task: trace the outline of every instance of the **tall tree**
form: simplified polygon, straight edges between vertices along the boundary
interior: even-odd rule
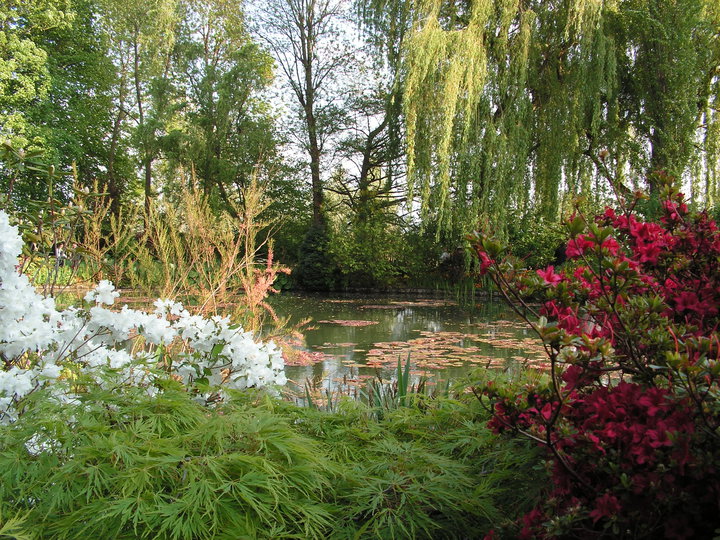
[[[333,175],[334,185],[327,189],[339,194],[352,212],[356,223],[361,224],[373,219],[397,221],[396,211],[402,195],[401,183],[404,179],[404,147],[402,123],[402,101],[403,87],[401,57],[404,39],[411,27],[410,11],[407,6],[390,5],[384,1],[374,2],[356,1],[357,22],[366,41],[365,48],[357,49],[354,62],[349,66],[352,70],[345,103],[347,122],[338,146],[343,172]]]
[[[349,58],[346,43],[342,38],[340,26],[340,17],[346,8],[344,0],[265,0],[259,11],[258,20],[260,27],[258,32],[273,55],[282,74],[294,95],[303,125],[304,143],[309,159],[312,193],[313,222],[320,227],[324,222],[322,161],[326,143],[338,129],[337,82],[342,76]]]
[[[166,148],[173,153],[175,161],[194,173],[206,195],[217,194],[231,211],[233,207],[230,203],[238,200],[259,163],[273,161],[276,153],[273,120],[259,94],[272,80],[272,58],[252,41],[246,29],[243,11],[235,0],[190,0],[183,3],[183,14],[175,55],[174,77],[176,86],[183,99],[182,119],[167,138]]]
[[[94,0],[76,0],[72,2],[48,2],[41,0],[5,3],[0,10],[0,121],[0,138],[8,138],[15,146],[43,150],[45,161],[67,168],[75,161],[81,181],[89,184],[103,173],[107,161],[106,134],[108,130],[111,99],[108,95],[114,69],[108,57],[104,37],[96,25],[97,10]],[[45,198],[46,182],[34,184],[29,176],[15,190],[16,197]],[[56,193],[61,196],[66,190],[61,187]]]
[[[167,104],[163,100],[167,98],[166,86],[163,81],[169,75],[171,51],[174,43],[177,21],[177,0],[98,0],[103,6],[102,22],[110,44],[110,53],[118,71],[115,94],[116,110],[112,138],[116,143],[127,129],[126,123],[131,119],[137,155],[142,169],[145,210],[149,211],[153,193],[153,163],[159,152],[158,140],[162,126],[163,113],[167,110]]]
[[[94,179],[103,177],[108,162],[107,135],[110,130],[110,112],[113,108],[110,93],[114,76],[114,68],[107,54],[107,44],[105,38],[97,29],[97,9],[94,0],[72,0],[73,16],[71,26],[62,25],[43,31],[36,43],[47,52],[47,64],[50,82],[47,98],[28,111],[35,125],[41,126],[46,134],[47,150],[50,159],[65,166],[75,162],[80,181],[86,185],[91,185]]]
[[[28,111],[34,106],[46,99],[51,83],[47,62],[47,52],[37,43],[43,32],[58,28],[68,28],[72,23],[73,14],[69,0],[64,2],[53,2],[49,0],[10,0],[0,5],[0,136],[10,139],[20,146],[41,142],[31,140],[38,135],[28,115]]]
[[[565,193],[597,193],[600,179],[607,177],[625,184],[647,177],[653,189],[651,171],[658,167],[681,177],[695,162],[703,163],[708,181],[718,177],[717,108],[720,103],[720,43],[717,2],[710,0],[598,0],[479,0],[472,2],[461,0],[406,1],[417,7],[414,30],[407,46],[405,91],[410,187],[419,186],[425,215],[437,219],[444,227],[459,230],[473,226],[482,215],[500,221],[511,212],[555,216]],[[705,194],[715,193],[716,187],[706,185]]]

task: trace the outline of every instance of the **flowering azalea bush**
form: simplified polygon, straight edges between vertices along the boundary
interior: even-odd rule
[[[578,214],[567,223],[571,237],[565,250],[569,261],[562,269],[523,270],[492,237],[475,237],[482,271],[487,273],[514,308],[532,325],[542,340],[551,365],[549,383],[512,388],[488,383],[480,390],[493,407],[492,430],[525,435],[546,447],[552,480],[545,499],[522,519],[522,538],[590,538],[613,537],[642,538],[709,538],[720,528],[720,340],[718,334],[720,299],[720,232],[706,213],[690,212],[678,191],[666,186],[660,219],[642,220],[632,206],[611,210],[590,220]]]
[[[60,400],[71,400],[82,387],[83,378],[102,383],[111,379],[125,384],[141,386],[151,393],[156,392],[155,378],[169,375],[189,385],[201,399],[220,398],[224,389],[258,387],[285,383],[284,366],[280,351],[273,342],[259,343],[250,334],[223,317],[206,318],[189,313],[181,304],[168,300],[156,300],[154,313],[130,309],[126,305],[120,310],[107,309],[119,295],[109,281],[103,281],[85,296],[86,307],[58,310],[53,299],[38,295],[25,276],[17,272],[17,260],[23,244],[16,227],[10,225],[8,215],[0,210],[0,357],[4,365],[0,373],[0,423],[12,422],[21,413],[24,398],[39,388],[51,386],[53,396]]]

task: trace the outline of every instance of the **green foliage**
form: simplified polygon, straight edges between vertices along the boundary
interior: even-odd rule
[[[427,379],[421,378],[416,385],[410,383],[410,377],[411,355],[409,353],[404,366],[404,369],[399,356],[394,381],[384,384],[381,378],[370,380],[364,392],[368,405],[372,406],[378,419],[382,419],[386,411],[409,405],[417,405],[425,396]]]
[[[299,262],[293,273],[294,279],[297,285],[306,290],[331,290],[335,288],[335,268],[331,253],[327,228],[324,224],[313,223],[307,232],[299,250],[298,256]]]
[[[350,203],[347,208],[333,215],[330,243],[330,250],[338,270],[338,286],[343,289],[373,288],[386,289],[401,287],[435,287],[440,283],[459,281],[466,271],[464,258],[452,271],[439,267],[441,249],[439,241],[431,229],[421,230],[420,226],[407,223],[396,213],[398,203],[390,198],[369,194],[366,201],[358,200],[364,193],[358,192],[354,206]]]
[[[0,142],[6,140],[29,150],[43,149],[48,160],[65,168],[77,164],[78,179],[83,185],[106,184],[112,202],[112,214],[116,216],[132,191],[138,192],[141,171],[146,199],[156,195],[159,177],[166,181],[169,192],[200,180],[207,195],[214,190],[226,210],[239,201],[239,194],[259,161],[263,161],[269,170],[277,166],[276,140],[270,108],[257,94],[272,78],[270,57],[253,43],[245,29],[243,12],[236,3],[219,0],[198,0],[190,3],[167,0],[119,2],[115,0],[81,0],[54,2],[42,0],[12,1],[0,7]],[[17,202],[48,197],[46,186],[22,175],[13,193]],[[203,43],[199,34],[212,41]]]
[[[214,194],[223,209],[230,209],[242,199],[240,191],[249,185],[251,177],[258,175],[258,169],[269,170],[276,166],[276,136],[270,111],[266,103],[256,97],[272,80],[272,58],[254,43],[246,30],[243,13],[235,2],[224,0],[195,0],[183,4],[174,55],[172,90],[179,95],[172,100],[179,102],[176,121],[171,121],[161,142],[170,166],[169,188],[179,181],[197,183],[206,195]]]
[[[720,41],[716,30],[720,15],[715,0],[589,2],[585,0],[512,2],[501,0],[481,0],[470,2],[391,0],[372,2],[384,10],[414,9],[415,29],[406,39],[406,76],[404,102],[407,128],[409,189],[421,195],[425,217],[438,216],[442,228],[451,229],[459,223],[471,231],[479,219],[504,224],[509,214],[536,214],[553,219],[568,202],[564,194],[584,193],[598,199],[610,194],[598,184],[609,178],[631,183],[660,168],[678,176],[691,170],[697,172],[696,197],[712,203],[717,191],[718,165],[718,120]]]
[[[53,2],[46,0],[18,1],[11,0],[0,7],[0,136],[23,146],[31,142],[33,136],[31,124],[27,116],[27,109],[36,102],[47,97],[50,84],[47,62],[47,54],[35,41],[44,32],[59,26],[67,26],[72,17],[69,2]]]
[[[104,139],[110,128],[112,63],[106,52],[102,35],[96,31],[94,24],[97,8],[92,0],[53,2],[33,0],[24,2],[11,2],[0,9],[0,139],[12,142],[15,146],[29,150],[43,149],[47,161],[66,168],[76,161],[81,172],[80,180],[87,186],[103,172],[103,166],[107,164],[107,147]],[[17,202],[48,197],[47,185],[33,181],[32,177],[23,175],[13,194]],[[69,189],[69,183],[58,185]]]
[[[340,270],[343,288],[384,287],[395,285],[403,278],[404,266],[401,257],[404,241],[401,230],[379,220],[369,222],[352,224],[348,227],[341,224],[333,231],[331,250]]]
[[[564,258],[564,248],[567,241],[567,233],[561,224],[540,218],[528,219],[510,225],[508,236],[508,245],[513,254],[524,261],[525,265],[530,268],[540,268],[552,264],[558,264],[558,253],[563,255],[559,258]]]
[[[79,182],[85,186],[92,186],[94,181],[103,178],[108,156],[107,134],[111,129],[113,66],[107,50],[104,36],[96,31],[97,6],[95,0],[72,0],[72,24],[56,26],[37,36],[36,43],[47,52],[47,66],[50,84],[47,98],[35,104],[29,111],[32,122],[43,135],[46,158],[49,162],[58,163],[61,168],[69,168],[74,162]]]
[[[32,540],[33,536],[34,535],[26,533],[27,528],[24,517],[15,517],[7,519],[3,519],[2,515],[0,515],[0,537],[4,539],[8,538],[14,540]]]
[[[41,391],[25,400],[26,413],[14,424],[0,428],[0,530],[18,538],[234,538],[455,538],[480,537],[491,528],[511,521],[532,505],[539,484],[537,451],[524,442],[496,437],[485,427],[489,415],[473,396],[432,399],[387,411],[380,421],[362,402],[342,401],[334,414],[295,406],[250,391],[236,394],[230,402],[210,408],[202,406],[175,381],[160,381],[154,394],[124,386],[110,376],[103,387],[84,385],[73,402],[59,403]]]
[[[338,462],[343,473],[339,480],[336,496],[340,511],[334,538],[455,538],[481,537],[492,527],[512,520],[516,512],[532,501],[539,482],[535,449],[523,443],[493,437],[485,426],[487,414],[482,407],[466,398],[450,399],[438,398],[388,410],[379,421],[369,407],[357,402],[343,401],[335,414],[303,409],[299,429],[326,444],[331,456]]]
[[[4,512],[27,513],[25,527],[41,538],[236,538],[319,537],[330,525],[330,506],[322,500],[335,472],[316,443],[295,432],[285,420],[262,409],[233,406],[210,411],[195,403],[186,393],[169,386],[153,397],[125,388],[115,392],[93,388],[80,395],[77,403],[60,405],[38,399],[27,405],[37,409],[16,425],[3,428],[0,441],[0,461],[2,465],[2,503]]]

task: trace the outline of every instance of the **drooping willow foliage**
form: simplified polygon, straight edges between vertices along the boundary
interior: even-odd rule
[[[555,218],[572,196],[580,193],[597,200],[610,193],[610,178],[622,189],[632,189],[647,179],[652,190],[652,171],[663,170],[680,178],[691,179],[693,199],[708,204],[717,203],[720,147],[720,9],[715,0],[370,0],[376,10],[398,9],[398,5],[408,6],[413,14],[413,28],[405,40],[404,110],[406,121],[410,194],[420,194],[424,218],[435,221],[442,229],[462,232],[484,218],[502,226],[511,215]]]

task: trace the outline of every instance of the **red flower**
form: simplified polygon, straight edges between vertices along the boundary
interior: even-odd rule
[[[550,403],[546,403],[540,412],[540,414],[545,421],[549,421],[552,416],[553,410],[552,411],[552,406]]]
[[[542,523],[544,519],[543,514],[537,507],[523,517],[523,527],[519,536],[520,539],[526,539],[535,538],[534,529]]]
[[[601,247],[606,250],[612,255],[617,255],[619,250],[619,245],[617,241],[613,238],[608,238],[602,243]]]
[[[716,366],[720,358],[720,231],[707,214],[690,213],[677,193],[664,203],[663,220],[642,222],[628,210],[619,215],[609,208],[594,221],[605,228],[601,235],[581,234],[567,242],[567,257],[587,257],[586,261],[570,261],[564,272],[556,273],[552,266],[536,272],[546,286],[532,291],[550,325],[541,335],[552,362],[553,376],[548,386],[531,384],[514,396],[490,396],[497,405],[490,426],[496,431],[514,431],[541,438],[551,447],[552,477],[544,502],[522,520],[522,537],[547,537],[555,532],[547,516],[572,517],[569,536],[599,537],[608,532],[607,526],[616,523],[620,530],[636,530],[644,537],[711,537],[718,523],[717,502],[720,495],[720,451],[715,438],[720,421],[718,390],[720,379]],[[500,287],[523,287],[527,273],[514,271],[494,281]],[[700,516],[714,515],[713,522],[704,522]],[[662,523],[677,522],[663,530]]]
[[[587,235],[581,234],[576,237],[576,238],[569,240],[566,250],[566,256],[569,258],[578,257],[584,254],[587,249],[591,248],[594,244],[593,240],[588,239]]]
[[[554,285],[562,281],[562,276],[555,273],[554,270],[554,266],[549,266],[544,270],[537,270],[537,275],[543,279],[546,283],[550,285]]]
[[[675,305],[677,310],[681,312],[690,310],[700,312],[701,310],[698,297],[695,293],[688,291],[684,291],[674,298]]]
[[[488,256],[484,251],[477,251],[480,259],[480,267],[479,271],[481,275],[487,274],[488,269],[496,262]]]
[[[589,514],[595,524],[601,517],[611,517],[620,511],[621,507],[616,497],[610,493],[606,493],[596,499],[595,504],[595,509]]]

